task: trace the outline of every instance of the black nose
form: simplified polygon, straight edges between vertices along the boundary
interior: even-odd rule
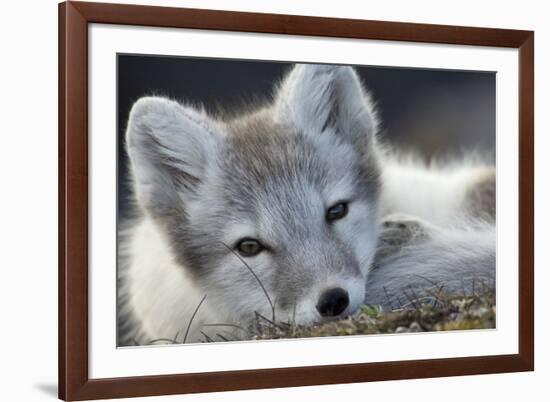
[[[319,299],[318,303],[316,307],[320,314],[324,317],[332,317],[340,315],[347,307],[349,304],[349,296],[347,291],[341,288],[332,288],[324,291],[321,295]]]

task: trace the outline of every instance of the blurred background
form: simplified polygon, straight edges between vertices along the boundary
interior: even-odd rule
[[[355,66],[364,84],[376,102],[381,122],[381,136],[384,141],[401,150],[412,151],[427,159],[450,157],[475,152],[494,161],[496,126],[496,74],[489,72],[476,72],[359,66]],[[181,57],[131,55],[119,54],[118,59],[118,184],[118,206],[119,218],[124,218],[131,212],[127,202],[132,198],[128,184],[128,162],[124,146],[124,136],[129,112],[134,101],[145,95],[162,95],[188,102],[202,104],[210,112],[231,111],[253,103],[261,104],[270,97],[274,86],[291,67],[292,63],[214,59],[200,59]]]

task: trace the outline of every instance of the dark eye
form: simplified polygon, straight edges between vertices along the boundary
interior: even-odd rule
[[[329,208],[328,209],[326,213],[326,220],[329,222],[341,219],[347,215],[348,211],[348,204],[343,202],[341,203],[335,204],[335,205]]]
[[[249,238],[245,238],[238,243],[237,249],[241,256],[245,257],[249,257],[254,256],[260,253],[265,248],[261,243],[254,239]]]

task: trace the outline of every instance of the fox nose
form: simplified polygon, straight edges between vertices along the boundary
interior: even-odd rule
[[[317,309],[321,316],[326,317],[332,317],[340,315],[346,309],[349,304],[349,296],[347,291],[342,288],[336,287],[338,288],[331,288],[326,290],[322,293],[316,306]]]

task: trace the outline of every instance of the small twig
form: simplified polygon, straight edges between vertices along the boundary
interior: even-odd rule
[[[221,339],[226,342],[229,342],[230,340],[219,333],[215,334]]]
[[[386,286],[383,286],[383,290],[385,294],[385,296],[389,304],[390,308],[390,310],[393,310],[393,303],[391,299],[387,290]]]
[[[282,330],[283,329],[281,325],[271,320],[264,316],[260,313],[256,311],[255,310],[255,314],[257,319],[261,319],[267,322],[274,327]]]
[[[412,295],[415,300],[419,299],[419,298],[414,288],[410,285],[408,285],[408,287],[410,290]]]
[[[426,288],[424,291],[434,298],[433,308],[437,307],[438,303],[442,305],[443,306],[445,305],[443,301],[440,296],[445,286],[444,284],[441,284],[438,289],[436,294],[430,288]]]
[[[410,300],[410,302],[404,305],[402,306],[404,307],[408,307],[406,306],[412,305],[415,309],[419,309],[419,307],[417,304],[417,302],[421,302],[427,300],[434,300],[433,296],[426,296],[422,297],[419,297],[413,300]]]
[[[184,345],[186,343],[190,328],[195,317],[199,309],[207,297],[207,295],[204,295],[204,296],[199,303],[195,309],[195,310],[192,315],[187,327],[183,341]]]
[[[215,342],[215,341],[204,332],[201,330],[200,332],[205,338],[208,343]]]
[[[412,308],[418,309],[418,307],[413,297],[413,296],[408,294],[404,288],[402,291],[404,295],[405,295],[409,302],[402,306],[405,307],[411,305],[414,307]]]
[[[402,309],[403,307],[403,305],[399,296],[397,294],[396,296],[398,304],[397,310]]]

